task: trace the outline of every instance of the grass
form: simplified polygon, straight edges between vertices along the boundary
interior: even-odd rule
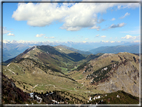
[[[56,71],[54,75],[49,74],[53,71],[49,71],[46,73],[40,69],[35,67],[36,68],[32,68],[37,72],[34,74],[32,73],[35,71],[26,71],[28,70],[24,68],[22,69],[25,69],[25,73],[21,73],[20,74],[21,70],[17,68],[17,67],[14,62],[12,65],[8,67],[4,66],[4,71],[2,72],[8,76],[8,77],[13,79],[15,82],[16,86],[17,86],[21,89],[28,92],[34,91],[39,92],[46,92],[47,90],[50,91],[58,90],[62,91],[62,90],[70,92],[72,94],[76,94],[77,96],[82,96],[86,98],[89,93],[87,93],[85,94],[86,89],[85,86],[82,88],[77,88],[77,86],[79,87],[83,86],[82,84],[75,82],[67,78],[58,76],[56,75],[63,75],[57,72]],[[15,71],[12,71],[19,74],[17,75],[15,75],[8,71],[8,69],[12,69]],[[34,88],[33,87],[38,84],[38,86]],[[23,67],[25,66],[20,66],[20,65],[18,66]],[[25,86],[25,90],[24,88],[23,86]],[[20,81],[20,83],[17,82]],[[43,83],[43,87],[42,85]],[[55,84],[55,88],[54,86]],[[83,97],[79,97],[81,98]],[[52,85],[49,85],[50,84]]]
[[[102,98],[95,100],[94,100],[91,102],[90,103],[96,104],[94,103],[98,102],[103,99],[103,102],[100,104],[139,104],[139,98],[137,97],[132,96],[132,95],[120,90],[119,91],[110,93],[106,93],[101,95],[102,97]],[[95,95],[91,94],[93,95],[89,95],[93,97]],[[118,94],[120,97],[119,99],[117,96]],[[108,94],[107,95],[107,96],[104,95]]]
[[[120,59],[115,55],[104,59],[103,57],[99,57],[97,61],[91,60],[88,64],[89,59],[84,59],[80,61],[77,62],[73,61],[73,57],[70,57],[73,55],[67,56],[64,52],[60,53],[56,50],[52,49],[52,47],[48,47],[50,51],[51,54],[47,54],[47,49],[44,47],[41,48],[36,50],[31,50],[29,53],[29,57],[26,57],[29,59],[24,59],[20,61],[18,62],[20,63],[13,63],[13,62],[8,66],[10,67],[3,66],[3,73],[14,80],[17,86],[23,90],[28,92],[32,91],[41,92],[52,91],[56,90],[69,92],[69,93],[78,98],[83,100],[84,99],[88,99],[88,96],[92,94],[99,93],[103,93],[102,91],[95,89],[95,86],[90,85],[90,80],[86,80],[86,76],[100,69],[104,68],[104,66],[108,66],[108,65],[112,64],[112,59],[115,61],[120,61]],[[94,65],[93,66],[93,70],[92,71],[83,73],[85,64],[87,67],[89,63]],[[37,85],[38,83],[38,87],[32,88]],[[90,56],[91,58],[93,57],[94,58],[96,56]],[[133,65],[137,67],[139,65]],[[75,80],[77,81],[75,83],[74,79]],[[83,86],[82,82],[83,83],[85,84]],[[15,74],[11,73],[14,72]],[[23,57],[25,57],[24,54]],[[8,70],[10,69],[11,71]],[[74,70],[76,71],[71,71]]]
[[[72,51],[61,46],[56,46],[55,48],[60,52],[68,54],[70,53],[74,53],[74,51]]]
[[[37,84],[42,85],[43,83],[46,84],[52,84],[56,86],[57,87],[67,88],[68,90],[68,87],[71,91],[75,86],[75,82],[69,79],[64,77],[56,76],[57,75],[63,75],[61,74],[56,72],[55,75],[50,75],[50,73],[49,75],[50,71],[47,73],[46,73],[40,69],[36,67],[32,68],[35,70],[34,71],[30,71],[29,71],[25,68],[23,68],[27,70],[25,70],[25,74],[23,73],[19,73],[21,72],[14,63],[12,64],[10,64],[12,65],[8,67],[4,67],[4,72],[2,73],[6,74],[9,78],[12,78],[17,81],[21,81],[24,82],[28,84],[32,84],[33,86]],[[19,74],[17,75],[13,74],[9,71],[7,70],[10,69],[14,72]],[[43,87],[39,88],[37,87],[39,90],[43,90],[45,88]],[[36,72],[34,75],[33,72],[35,71]],[[29,87],[27,84],[26,87]]]

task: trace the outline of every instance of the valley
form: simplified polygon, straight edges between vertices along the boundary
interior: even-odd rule
[[[1,83],[2,85],[0,94],[2,95],[1,102],[2,102],[1,106],[77,106],[133,106],[141,106],[141,100],[142,102],[141,93],[142,89],[141,88],[141,69],[142,65],[141,60],[142,55],[141,50],[141,8],[141,0],[123,2],[123,1],[106,1],[82,0],[73,0],[69,1],[67,0],[63,1],[59,0],[30,0],[14,1],[14,3],[9,0],[1,0],[2,19],[1,32],[1,45],[0,43],[1,55],[0,59],[1,67]]]
[[[96,100],[89,101],[89,97],[95,94],[100,94],[104,95],[107,93],[121,93],[120,96],[124,96],[124,92],[133,95],[128,97],[132,100],[133,96],[135,96],[137,100],[134,100],[133,104],[138,104],[139,90],[139,70],[140,60],[139,56],[128,52],[123,52],[115,54],[105,53],[91,54],[88,52],[79,51],[79,52],[74,49],[65,47],[61,45],[55,47],[47,45],[43,45],[39,46],[34,46],[25,50],[25,51],[9,61],[9,62],[5,61],[3,64],[3,75],[11,79],[16,86],[17,87],[27,93],[34,93],[45,100],[39,103],[43,104],[47,103],[52,104],[56,102],[51,100],[56,100],[63,99],[62,103],[67,104],[88,104],[92,103],[95,104],[100,102]],[[49,97],[50,101],[48,103],[45,95],[48,92],[53,92],[57,94],[57,95]],[[99,104],[109,103],[112,101],[106,102]],[[33,100],[34,103],[37,102]],[[129,104],[130,102],[126,102]]]

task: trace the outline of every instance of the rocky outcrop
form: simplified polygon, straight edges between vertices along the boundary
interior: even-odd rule
[[[105,92],[112,92],[120,90],[124,90],[124,91],[129,93],[135,96],[138,96],[139,98],[139,67],[140,63],[139,56],[125,52],[122,53],[114,54],[105,54],[94,60],[90,61],[90,63],[93,67],[93,68],[92,72],[88,75],[87,75],[86,79],[90,79],[93,81],[89,84],[94,85],[95,85],[98,87],[96,88]]]

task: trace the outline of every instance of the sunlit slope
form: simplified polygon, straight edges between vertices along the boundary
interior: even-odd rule
[[[42,46],[35,46],[26,50],[15,58],[15,60],[13,60],[13,62],[21,60],[22,58],[26,58],[33,59],[33,60],[42,64],[50,66],[64,72],[65,71],[67,72],[73,69],[74,69],[74,67],[79,65],[79,64],[83,62],[78,62],[82,60],[86,61],[86,56],[85,58],[82,54],[78,53],[71,53],[69,54],[63,53],[59,51],[53,47],[48,45],[44,45]]]
[[[139,104],[139,98],[131,95],[131,94],[128,93],[121,90],[118,91],[110,93],[100,94],[101,98],[99,99],[95,99],[94,101],[94,99],[91,101],[87,103],[89,104],[97,104],[95,103],[100,104],[108,104],[106,105],[113,104]],[[90,95],[93,99],[95,95],[91,94],[93,95]]]
[[[97,93],[101,91],[92,89],[91,93],[90,91],[83,83],[79,83],[78,81],[73,79],[68,76],[61,73],[53,70],[54,69],[43,67],[39,65],[35,62],[30,59],[25,59],[23,60],[22,60],[17,63],[11,62],[13,63],[8,64],[7,66],[3,66],[3,73],[14,81],[17,87],[18,87],[24,91],[29,92],[46,92],[47,90],[50,91],[58,90],[59,91],[64,91],[69,92],[74,95],[77,96],[83,100],[87,100],[89,94],[92,93]]]
[[[125,52],[124,53],[112,54],[104,54],[101,56],[95,59],[90,61],[91,62],[86,63],[82,66],[80,66],[80,69],[76,71],[69,73],[69,76],[81,83],[84,83],[84,85],[89,87],[94,86],[97,88],[95,89],[101,90],[105,92],[111,92],[119,90],[123,90],[133,95],[138,96],[139,94],[139,65],[140,63],[139,56],[129,53]]]
[[[24,90],[31,91],[45,91],[49,88],[55,89],[55,87],[58,87],[58,89],[65,89],[73,90],[73,88],[77,85],[79,85],[76,81],[61,73],[56,71],[54,71],[54,69],[43,66],[40,65],[33,61],[29,59],[25,59],[17,63],[10,63],[9,65],[5,66],[3,66],[3,73],[10,78],[11,78],[15,81],[17,86],[18,86]]]
[[[75,53],[75,51],[72,51],[66,48],[61,45],[57,46],[55,46],[55,50],[56,49],[60,52],[68,54],[71,53]]]
[[[68,54],[71,53],[78,53],[82,54],[86,56],[86,55],[90,55],[92,53],[88,51],[83,51],[69,47],[68,47],[64,45],[58,45],[60,46],[55,46],[55,48],[61,52]]]
[[[91,55],[85,56],[79,53],[73,52],[74,53],[67,52],[69,53],[62,52],[51,46],[47,45],[45,46],[35,46],[26,50],[5,66],[3,66],[3,73],[10,78],[14,80],[16,85],[23,90],[27,92],[43,92],[56,90],[69,92],[72,94],[78,95],[82,99],[87,99],[90,94],[101,93],[107,93],[114,92],[119,90],[123,90],[135,96],[139,96],[139,56],[127,52],[115,54],[103,54]]]
[[[10,62],[12,63],[10,63],[5,66],[3,66],[3,73],[10,78],[12,78],[15,82],[16,85],[23,90],[29,92],[34,92],[32,91],[41,92],[45,92],[46,90],[50,91],[57,90],[68,91],[73,94],[81,95],[85,96],[85,98],[87,98],[90,91],[83,83],[81,83],[67,75],[67,72],[63,72],[63,70],[68,71],[74,70],[81,64],[97,57],[100,57],[97,55],[90,55],[86,57],[85,57],[80,54],[75,52],[75,53],[69,55],[58,51],[54,48],[54,47],[46,45],[48,46],[35,46],[26,50],[15,58],[15,59]],[[92,93],[96,93],[100,91],[98,90],[92,90],[91,94]]]

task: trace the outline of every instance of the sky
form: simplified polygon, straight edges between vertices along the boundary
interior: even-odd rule
[[[17,41],[23,43],[27,41],[30,42],[36,41],[37,42],[46,42],[44,41],[53,42],[68,42],[68,41],[85,43],[89,42],[93,42],[116,43],[124,41],[129,42],[139,42],[140,38],[140,3],[3,3],[3,42],[5,43],[9,41]]]

